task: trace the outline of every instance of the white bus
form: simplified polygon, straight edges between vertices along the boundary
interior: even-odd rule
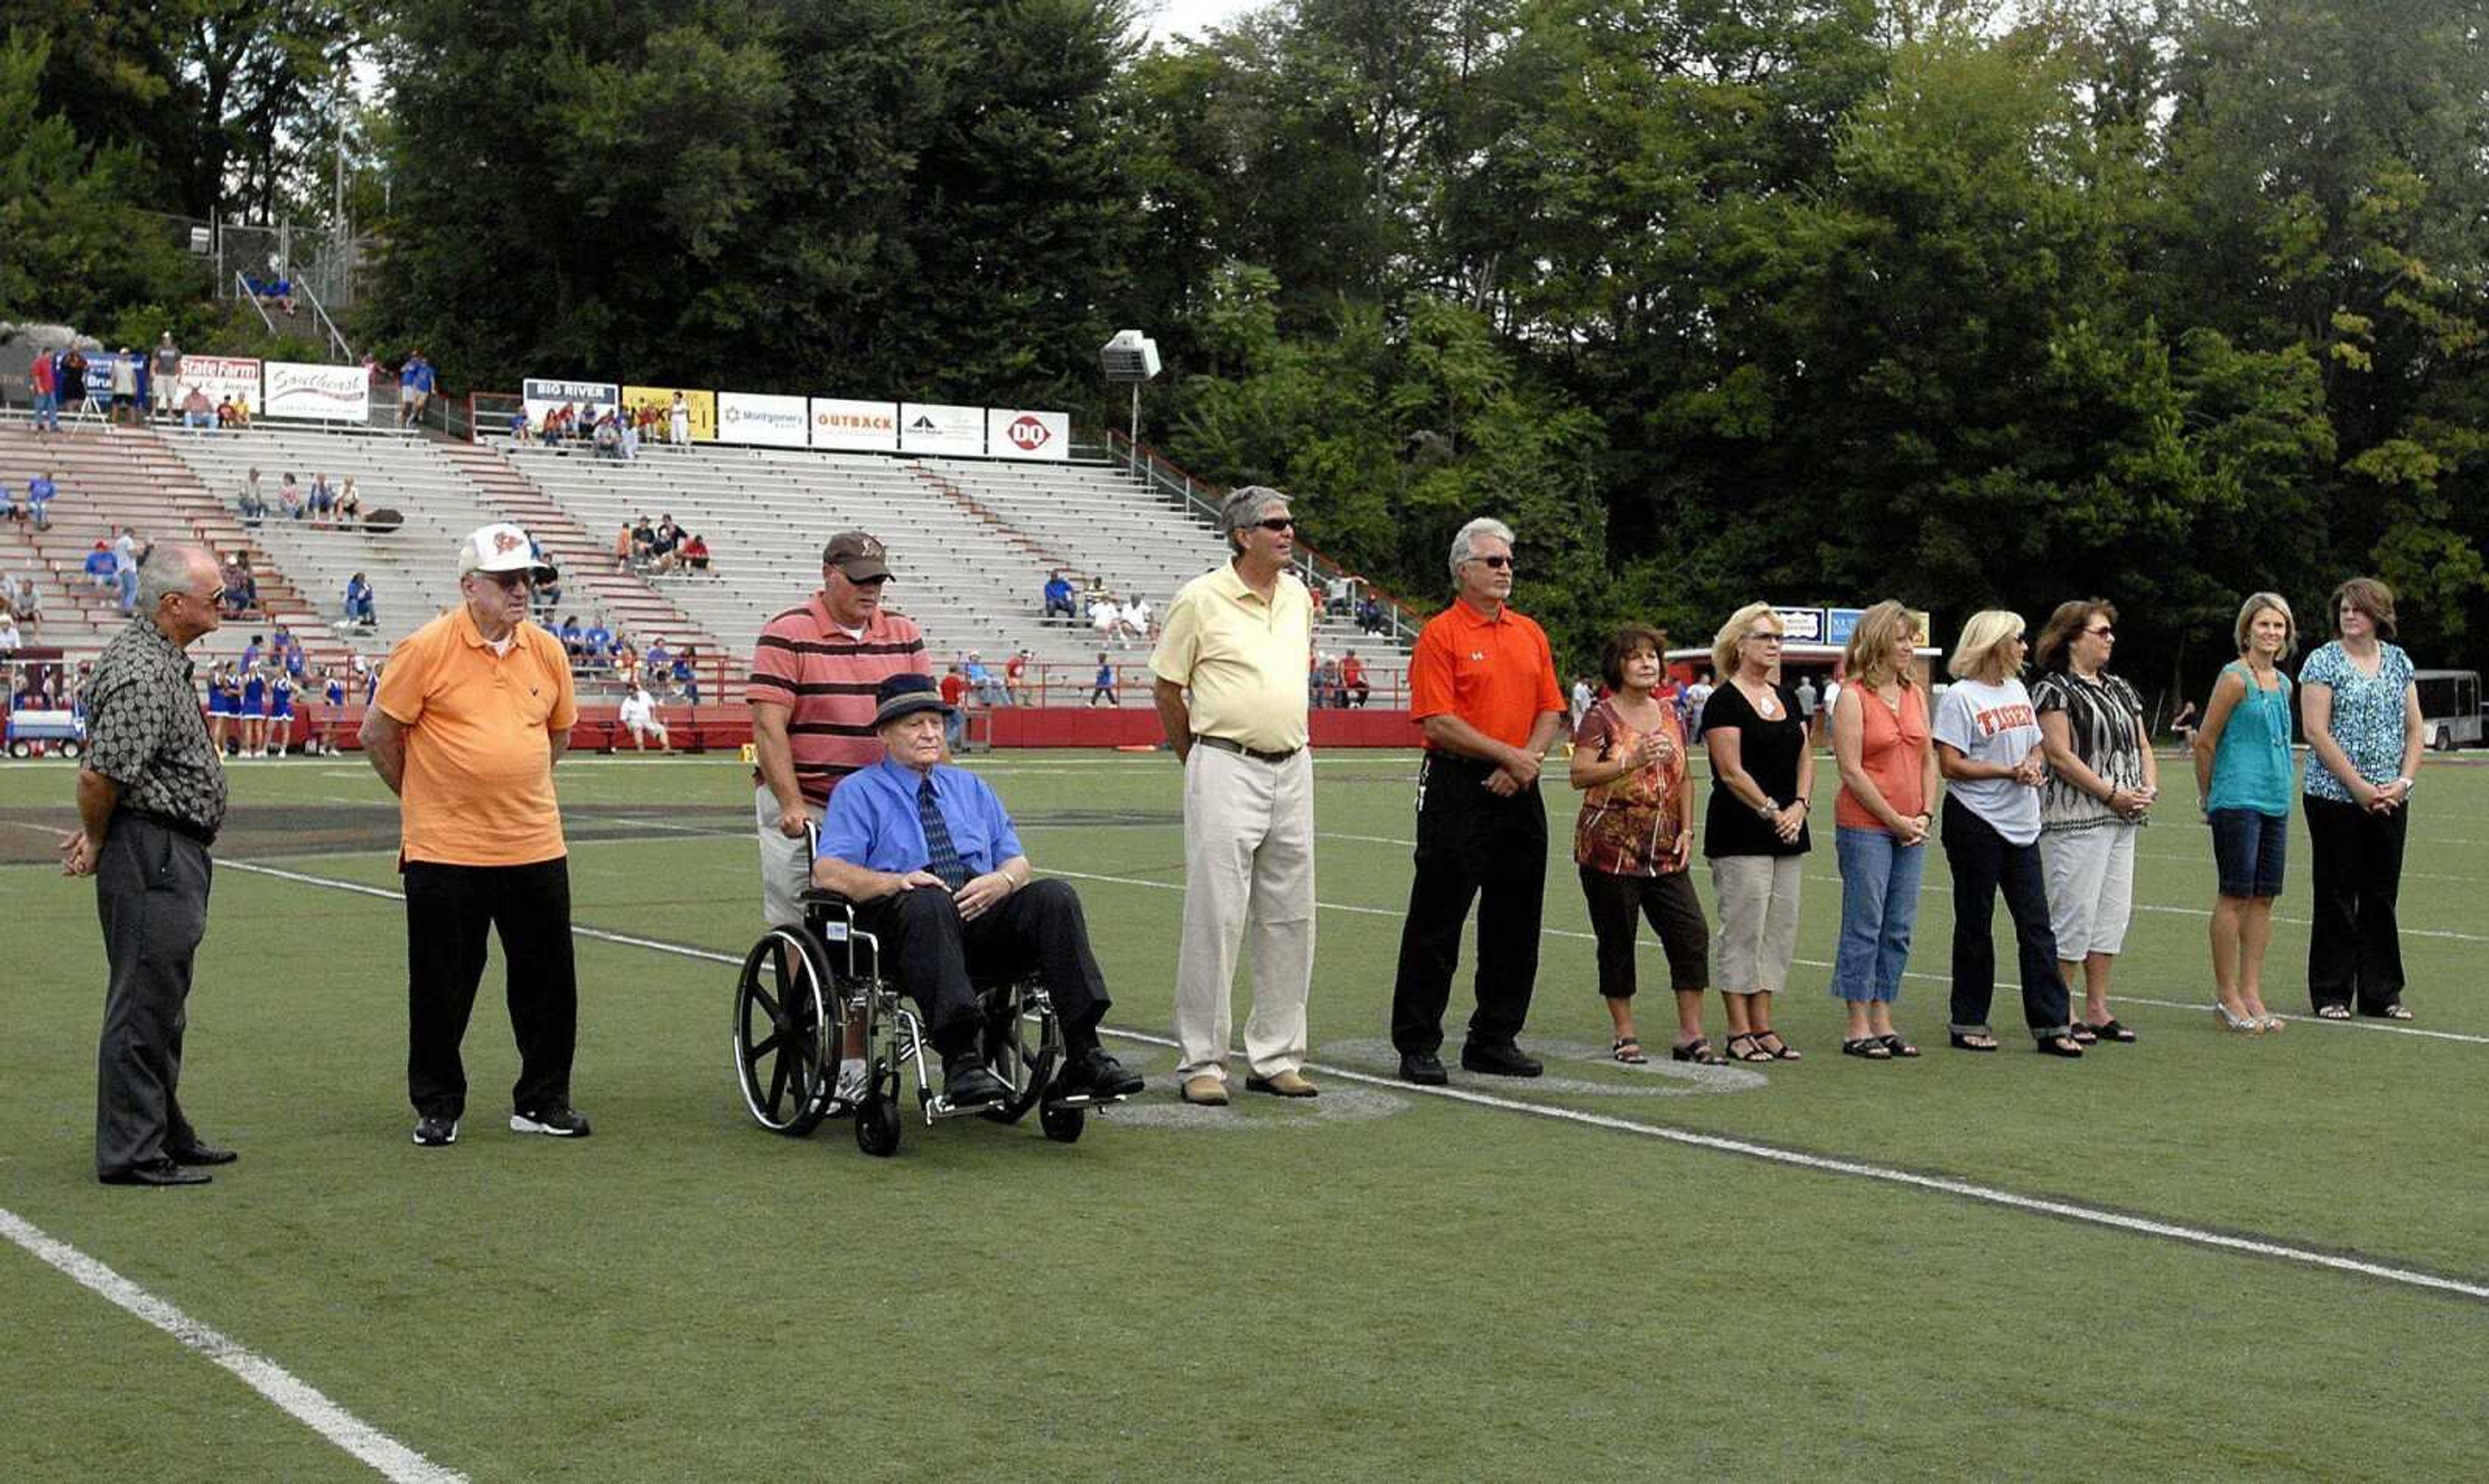
[[[2468,671],[2421,670],[2415,672],[2418,702],[2423,716],[2423,735],[2427,746],[2433,751],[2450,751],[2461,746],[2481,746],[2484,737],[2478,672]]]

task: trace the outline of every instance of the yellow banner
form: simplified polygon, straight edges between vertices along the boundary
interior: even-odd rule
[[[715,442],[716,438],[716,397],[711,390],[633,385],[626,385],[621,389],[622,406],[636,414],[644,406],[654,406],[660,415],[655,430],[655,441],[662,442],[671,439],[671,411],[674,397],[679,390],[687,407],[690,439],[696,442]]]

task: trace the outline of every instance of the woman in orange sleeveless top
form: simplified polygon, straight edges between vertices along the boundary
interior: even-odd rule
[[[1836,802],[1836,853],[1843,881],[1842,925],[1832,992],[1845,1004],[1848,1024],[1843,1053],[1873,1060],[1918,1056],[1920,1050],[1894,1031],[1890,1013],[1906,965],[1938,780],[1924,689],[1915,681],[1917,620],[1900,602],[1888,600],[1869,609],[1859,619],[1845,653],[1845,679],[1834,711],[1832,731],[1841,785]]]

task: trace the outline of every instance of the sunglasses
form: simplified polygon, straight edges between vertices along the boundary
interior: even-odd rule
[[[1484,556],[1470,558],[1493,569],[1501,570],[1516,566],[1515,559],[1509,556]]]
[[[1292,530],[1294,524],[1291,517],[1274,517],[1261,520],[1256,523],[1262,529],[1275,532]]]
[[[2100,637],[2111,637],[2115,631],[2112,626],[2103,625],[2096,627],[2088,627],[2084,632],[2090,635]]]

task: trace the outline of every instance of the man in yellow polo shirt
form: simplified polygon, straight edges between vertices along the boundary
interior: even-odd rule
[[[461,546],[460,603],[396,645],[361,728],[365,754],[403,805],[401,864],[408,911],[410,1028],[409,1092],[418,1118],[414,1142],[434,1149],[455,1143],[467,1090],[459,1050],[485,965],[488,931],[498,928],[506,963],[507,1000],[523,1068],[513,1091],[513,1131],[585,1137],[590,1126],[569,1106],[577,1006],[565,845],[551,775],[578,717],[571,671],[560,641],[528,620],[532,585],[553,576],[521,527],[498,523],[476,529]]]
[[[1293,525],[1284,494],[1251,485],[1228,496],[1220,513],[1232,559],[1185,585],[1169,607],[1151,663],[1156,703],[1167,739],[1185,767],[1186,895],[1175,1002],[1180,1095],[1187,1102],[1223,1105],[1231,1022],[1230,999],[1240,930],[1250,937],[1254,1002],[1245,1028],[1248,1090],[1296,1099],[1318,1096],[1301,1070],[1307,1049],[1305,1007],[1314,954],[1313,816],[1306,682],[1314,612],[1305,585],[1285,569],[1293,556]]]

